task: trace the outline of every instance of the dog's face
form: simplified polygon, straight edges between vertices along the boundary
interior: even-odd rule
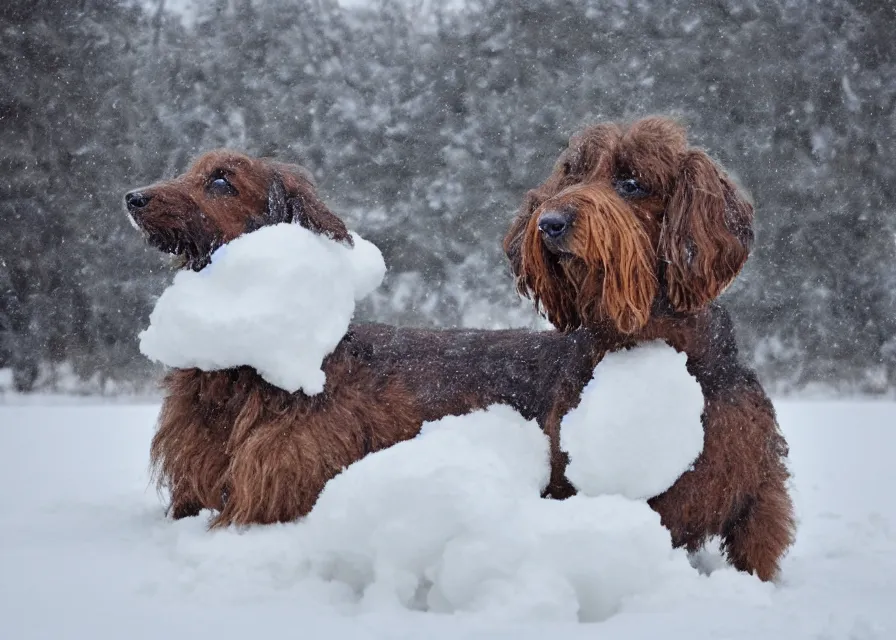
[[[610,124],[595,125],[572,137],[545,183],[529,192],[503,243],[522,294],[532,298],[554,325],[563,330],[612,322],[619,331],[632,334],[644,326],[656,308],[669,307],[678,312],[694,313],[718,296],[738,274],[747,259],[752,243],[752,205],[718,166],[704,152],[688,147],[683,127],[665,118],[646,118],[626,127]]]
[[[227,150],[215,150],[200,156],[184,174],[173,179],[127,193],[125,198],[128,214],[152,246],[183,258],[183,267],[198,270],[207,265],[211,254],[215,249],[244,233],[269,224],[296,222],[313,231],[327,235],[335,240],[351,244],[351,238],[343,222],[320,201],[309,173],[302,167],[253,157]]]

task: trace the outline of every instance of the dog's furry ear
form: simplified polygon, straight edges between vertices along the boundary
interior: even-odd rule
[[[522,206],[512,222],[510,227],[503,241],[503,247],[505,254],[509,261],[512,272],[515,278],[519,279],[523,276],[522,272],[522,253],[525,237],[531,216],[541,203],[542,199],[535,190],[528,192]],[[520,293],[528,297],[528,293],[521,289]]]
[[[263,160],[272,170],[281,176],[284,181],[284,185],[288,192],[293,193],[303,187],[314,189],[317,187],[312,173],[306,168],[298,164],[286,163],[267,158]]]
[[[704,152],[690,149],[682,158],[673,193],[668,203],[659,244],[660,259],[665,262],[665,277],[669,301],[678,312],[693,313],[721,294],[739,273],[747,259],[753,242],[753,208],[748,200]]]
[[[266,217],[266,224],[289,223],[297,223],[312,231],[353,247],[353,241],[343,221],[318,198],[311,173],[301,166],[269,161],[272,171],[268,194]]]
[[[268,193],[267,209],[265,214],[266,222],[272,224],[286,223],[291,221],[291,213],[287,201],[285,186],[279,173],[275,172],[270,182]]]

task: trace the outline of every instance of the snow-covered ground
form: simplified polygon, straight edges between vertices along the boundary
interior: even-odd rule
[[[403,453],[395,450],[328,487],[316,516],[298,524],[208,533],[201,518],[169,522],[147,477],[147,456],[157,405],[34,403],[0,405],[0,638],[244,638],[252,636],[312,638],[576,638],[802,638],[867,640],[896,638],[896,471],[891,461],[896,447],[896,402],[777,402],[781,422],[790,443],[800,527],[796,546],[784,563],[780,584],[772,586],[720,566],[718,555],[708,552],[695,561],[708,576],[691,569],[680,554],[667,549],[650,512],[592,497],[561,503],[534,500],[521,494],[521,512],[490,513],[487,508],[518,488],[539,483],[527,464],[516,468],[512,462],[539,445],[530,432],[496,438],[519,447],[519,456],[506,458],[504,444],[489,451],[485,440],[435,430]],[[482,473],[488,494],[473,495],[462,482],[473,473]],[[436,460],[444,473],[436,479],[409,463],[416,459]],[[435,557],[425,594],[411,574]],[[457,493],[427,497],[426,482],[432,487],[462,487]],[[484,453],[454,461],[439,451],[463,451]],[[390,483],[361,482],[363,476],[390,478]]]

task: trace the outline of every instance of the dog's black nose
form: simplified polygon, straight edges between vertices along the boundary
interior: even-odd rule
[[[544,212],[539,216],[538,223],[538,227],[542,233],[552,239],[557,239],[564,235],[568,230],[570,226],[570,215],[561,212],[549,210]]]
[[[144,194],[140,192],[132,192],[125,195],[125,199],[128,209],[134,210],[135,209],[140,209],[144,207],[148,204],[152,197],[151,195]]]

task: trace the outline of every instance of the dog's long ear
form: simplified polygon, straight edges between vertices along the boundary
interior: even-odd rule
[[[268,201],[266,215],[266,224],[274,224],[284,222],[294,222],[314,232],[351,246],[354,242],[343,221],[324,204],[318,196],[311,174],[302,166],[268,161],[273,173],[268,191]]]
[[[674,190],[667,207],[659,244],[660,259],[665,262],[665,277],[669,301],[678,312],[694,313],[722,293],[741,270],[749,255],[754,236],[752,226],[753,208],[748,200],[704,152],[691,149],[683,155]]]
[[[268,194],[267,208],[265,214],[265,219],[268,224],[275,224],[291,222],[291,214],[287,200],[285,187],[282,177],[276,171],[271,179]]]

